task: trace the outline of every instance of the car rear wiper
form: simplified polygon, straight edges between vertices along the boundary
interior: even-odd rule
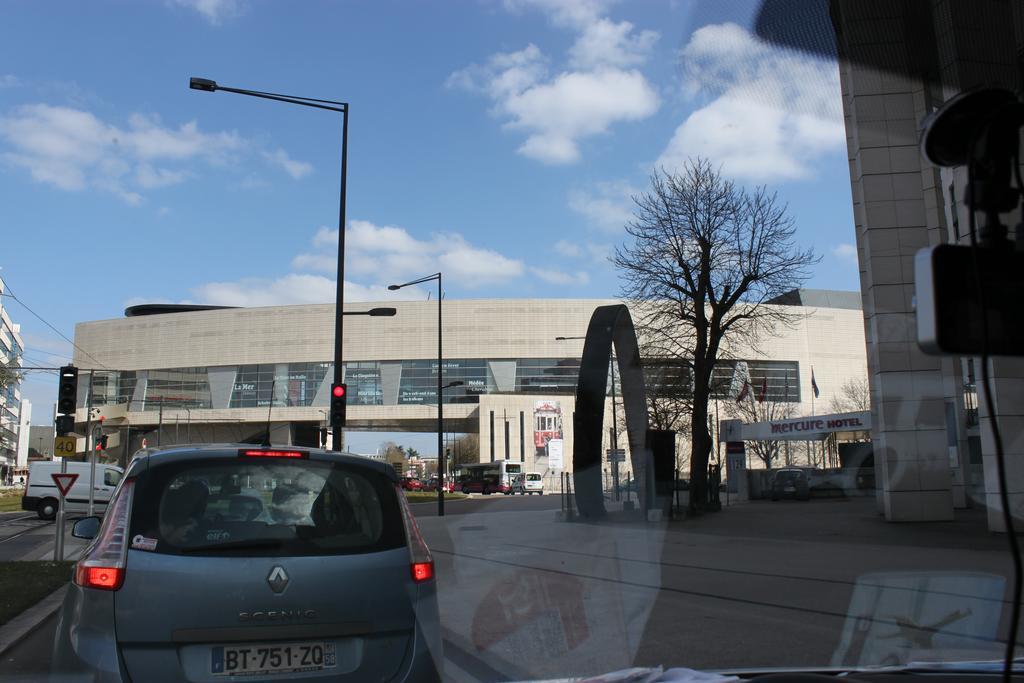
[[[269,539],[246,539],[216,543],[199,546],[190,547],[180,549],[183,554],[215,550],[257,549],[283,546],[284,539]]]

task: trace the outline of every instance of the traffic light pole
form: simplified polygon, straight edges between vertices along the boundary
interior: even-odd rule
[[[73,431],[73,424],[77,401],[77,385],[78,369],[70,365],[61,368],[59,372],[58,395],[58,401],[55,413],[71,416],[71,431]],[[58,500],[58,507],[56,515],[56,530],[54,552],[54,561],[64,561],[64,542],[65,496],[61,495]],[[67,456],[62,456],[61,461],[61,474],[67,474]],[[55,435],[65,436],[67,432],[58,432],[56,427],[61,425],[55,416]]]
[[[86,415],[85,444],[86,454],[90,461],[89,497],[88,510],[88,516],[94,516],[95,488],[96,460],[96,455],[94,450],[90,448],[91,425],[93,392],[93,383],[94,371],[90,370],[89,375],[89,381],[87,387],[86,410]]]

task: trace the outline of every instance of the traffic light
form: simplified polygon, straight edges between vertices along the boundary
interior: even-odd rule
[[[331,395],[330,420],[331,426],[336,429],[344,426],[346,419],[347,393],[347,385],[343,383],[332,384]]]
[[[55,418],[55,428],[57,436],[63,436],[74,431],[74,415],[60,415]]]
[[[58,399],[57,412],[66,415],[74,415],[76,410],[78,387],[78,369],[71,365],[60,368],[59,374]]]

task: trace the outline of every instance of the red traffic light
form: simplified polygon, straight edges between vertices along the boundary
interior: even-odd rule
[[[339,398],[344,396],[346,391],[345,385],[339,384],[340,385],[335,385],[332,389],[333,396]]]

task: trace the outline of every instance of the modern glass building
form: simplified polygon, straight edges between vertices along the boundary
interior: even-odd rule
[[[131,404],[131,411],[144,412],[162,406],[195,409],[224,409],[272,407],[326,407],[329,403],[328,389],[333,378],[333,362],[299,362],[232,366],[173,368],[146,370],[95,370],[92,405]],[[445,404],[476,404],[483,394],[506,393],[560,395],[575,393],[580,361],[576,358],[525,358],[517,359],[444,359],[443,381],[464,383],[444,391]],[[344,364],[343,375],[348,388],[349,406],[437,405],[437,360],[403,360],[399,361],[356,361]],[[753,387],[767,386],[767,401],[800,402],[799,361],[749,360],[723,360],[713,373],[714,398],[724,399],[735,395],[734,379],[738,373],[746,373]],[[680,382],[677,369],[653,365],[646,373],[648,386],[657,387],[672,373],[674,385]]]
[[[80,382],[80,418],[87,403],[104,410],[107,428],[121,429],[133,448],[142,442],[242,440],[264,433],[269,419],[275,441],[303,443],[315,437],[326,416],[333,373],[333,305],[307,305],[260,308],[191,309],[187,307],[146,306],[127,309],[125,318],[81,323],[76,326],[76,363],[83,368],[94,367],[90,398],[88,381]],[[567,446],[571,441],[571,416],[583,343],[582,338],[595,308],[615,300],[453,300],[444,302],[443,383],[462,382],[444,392],[445,431],[480,433],[485,459],[544,452],[544,411],[560,414]],[[437,302],[382,302],[397,309],[395,317],[352,316],[345,320],[344,377],[349,389],[348,427],[353,429],[391,431],[436,431],[438,371]],[[792,403],[797,412],[809,412],[811,367],[825,398],[849,378],[865,376],[862,318],[856,294],[834,293],[795,302],[807,315],[751,349],[736,349],[714,372],[715,399],[733,400],[745,380],[768,400]],[[645,359],[648,386],[673,386],[684,392],[690,383],[679,367],[660,359]],[[375,304],[352,304],[351,311],[369,308]]]

